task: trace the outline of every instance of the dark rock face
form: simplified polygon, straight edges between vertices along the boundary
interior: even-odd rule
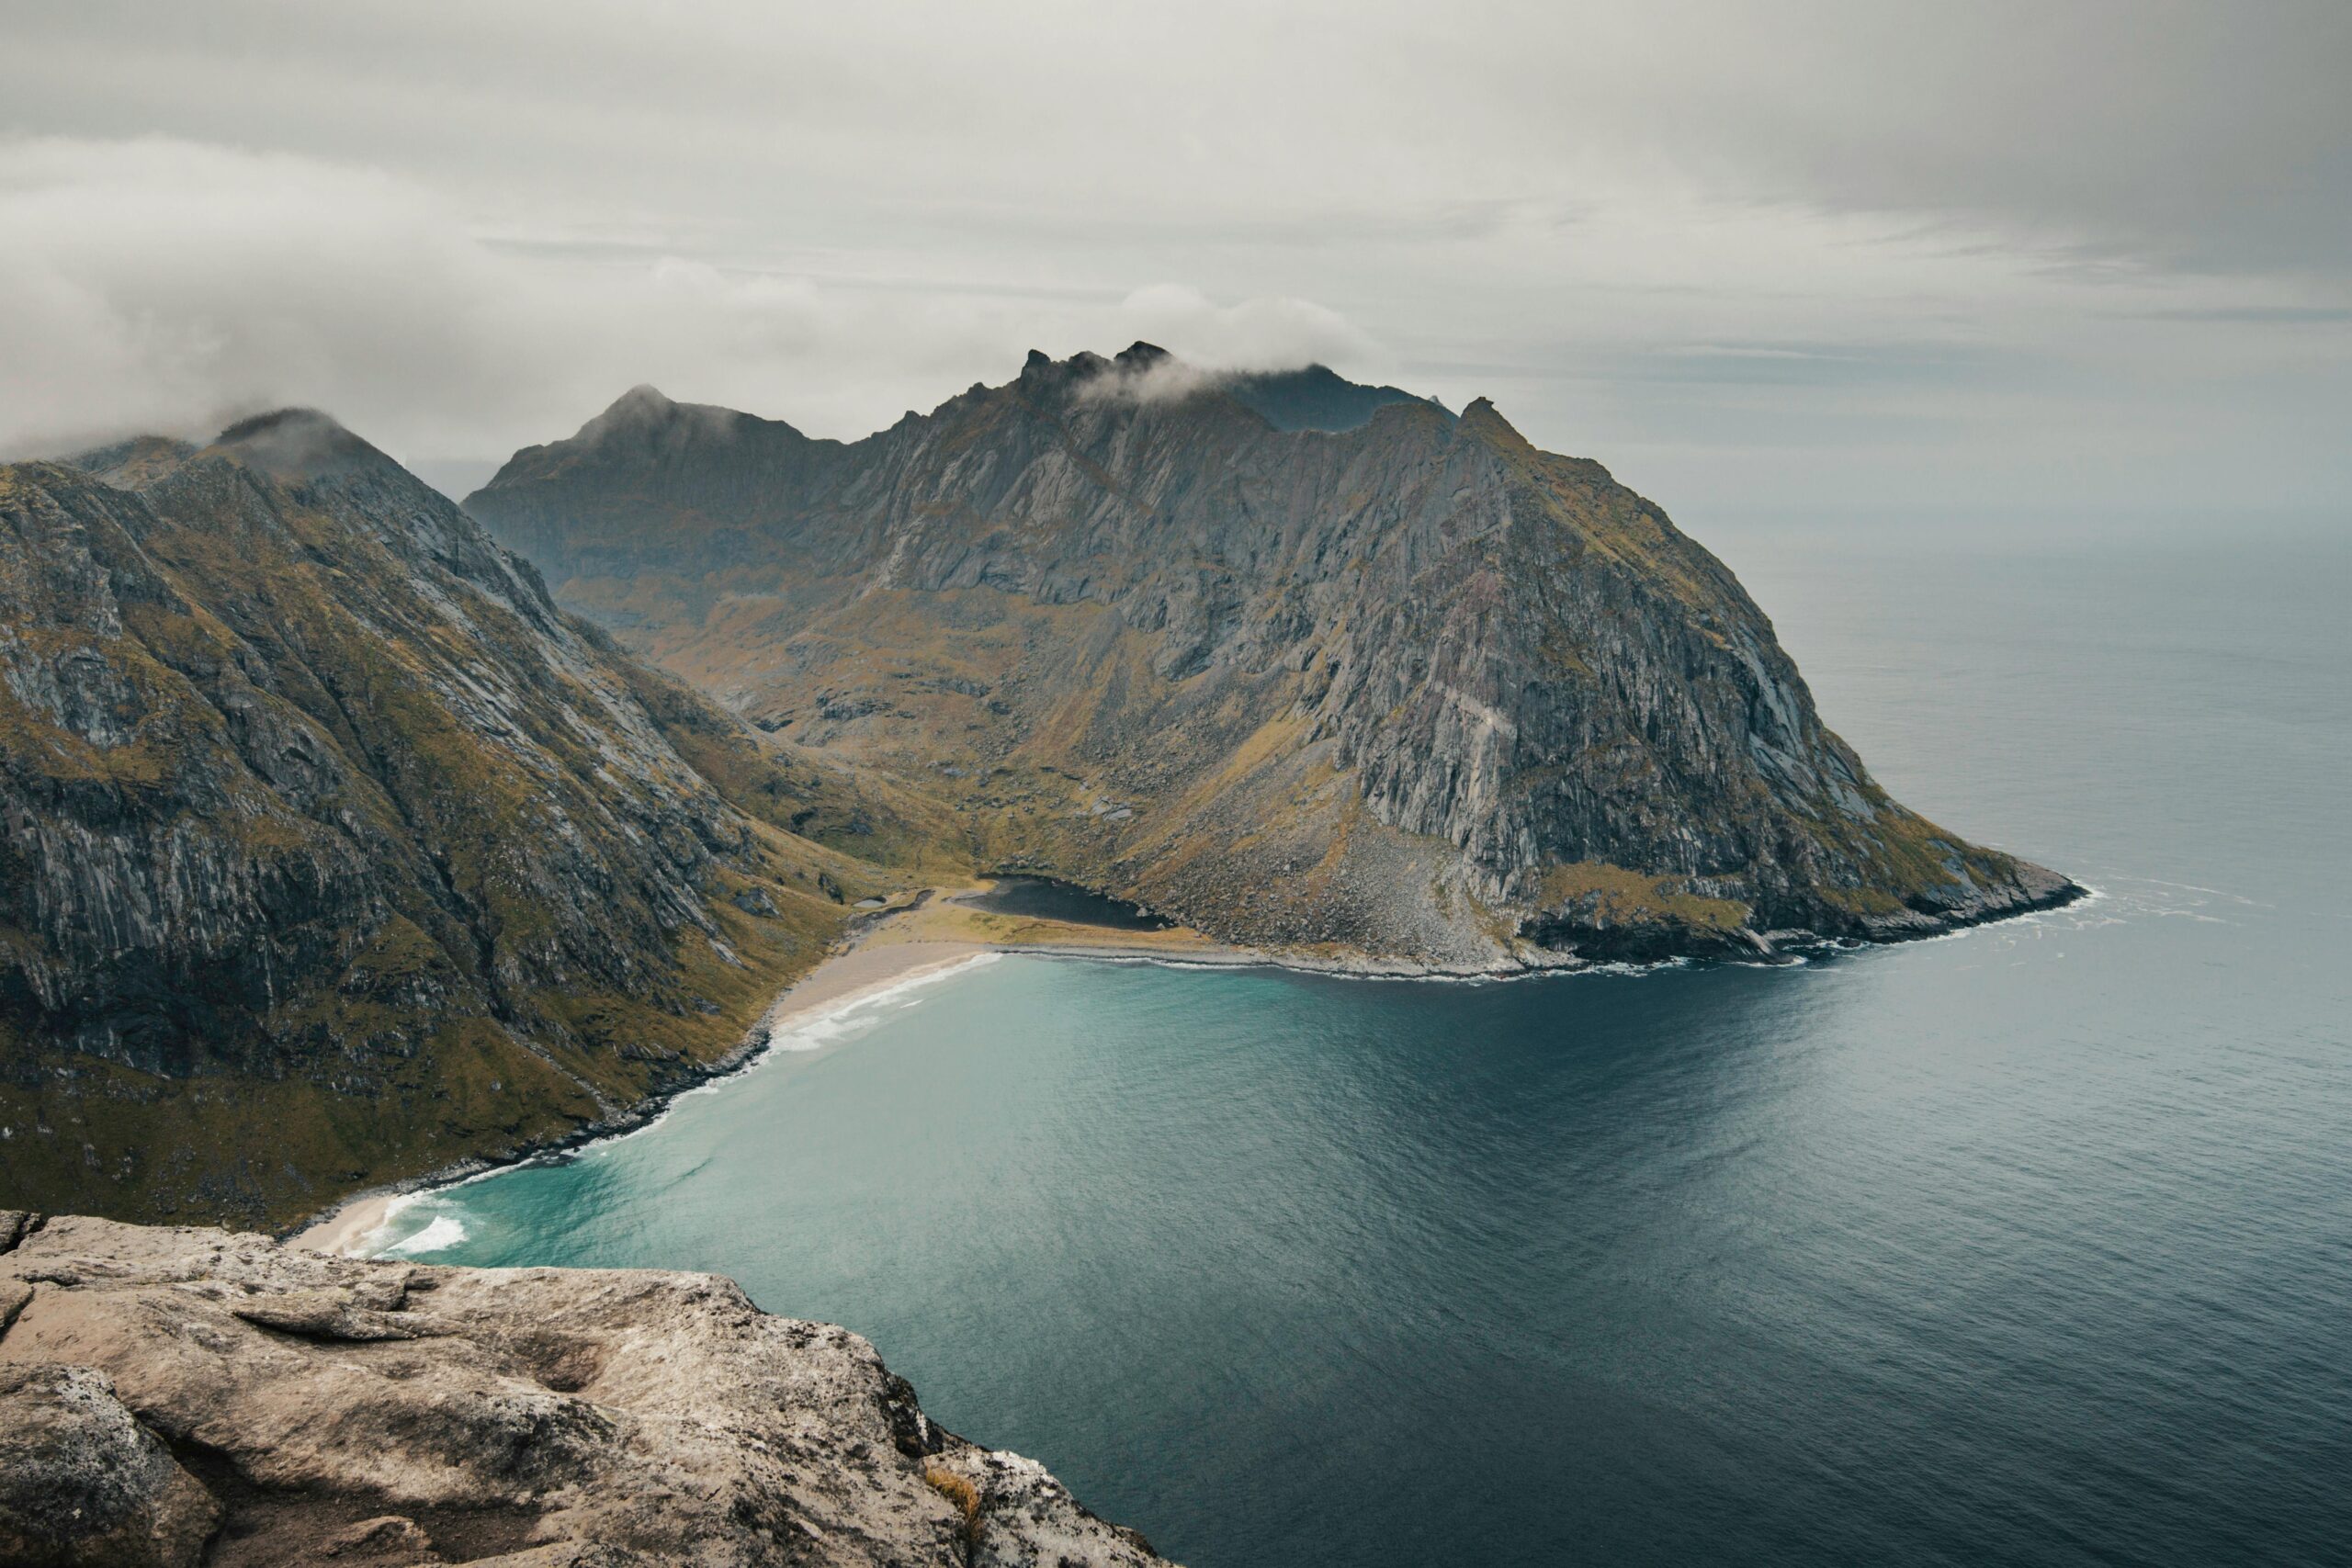
[[[1219,381],[1218,389],[1261,416],[1277,431],[1347,432],[1363,426],[1380,408],[1396,403],[1429,402],[1393,386],[1370,387],[1346,380],[1324,367],[1314,366],[1299,370],[1237,376]]]
[[[1483,400],[1455,418],[1433,405],[1308,373],[1284,398],[1340,411],[1327,421],[1267,417],[1264,389],[1198,375],[1143,344],[1113,359],[1033,357],[1013,384],[973,390],[858,444],[810,441],[784,425],[636,392],[571,440],[520,452],[467,507],[549,574],[560,597],[774,732],[855,759],[972,814],[987,853],[1116,891],[1221,935],[1272,945],[1334,946],[1478,969],[1580,957],[1755,951],[1797,935],[1879,938],[1924,933],[2071,897],[2065,878],[1950,835],[1894,803],[1826,726],[1766,618],[1722,565],[1595,464],[1536,451]]]
[[[234,1568],[485,1564],[512,1568],[925,1564],[1141,1568],[1159,1561],[1140,1536],[1093,1517],[1034,1461],[974,1445],[934,1425],[863,1338],[834,1326],[767,1316],[723,1277],[653,1271],[442,1269],[327,1258],[254,1235],[57,1217],[0,1257],[0,1284],[29,1298],[0,1339],[0,1563]]]
[[[555,607],[537,575],[459,512],[349,432],[313,413],[245,421],[201,453],[173,443],[132,442],[86,459],[0,469],[0,1191],[117,1211],[288,1218],[340,1190],[556,1133],[677,1080],[735,1045],[782,974],[815,959],[839,921],[816,876],[889,880],[770,825],[840,813],[837,789],[762,750],[735,722],[644,670]]]
[[[220,1517],[219,1505],[118,1400],[110,1379],[88,1367],[0,1362],[0,1562],[119,1565],[122,1568],[197,1562]]]

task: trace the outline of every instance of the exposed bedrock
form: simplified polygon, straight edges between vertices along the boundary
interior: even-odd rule
[[[0,1340],[0,1564],[290,1565],[383,1568],[467,1562],[508,1568],[691,1563],[708,1568],[779,1564],[1136,1568],[1159,1561],[1139,1535],[1093,1517],[1035,1461],[978,1447],[935,1426],[864,1339],[842,1328],[763,1314],[726,1278],[638,1270],[470,1269],[328,1258],[250,1235],[53,1217],[0,1256],[0,1300],[19,1303]]]
[[[557,608],[535,571],[397,464],[323,416],[295,411],[242,423],[208,448],[141,440],[67,463],[0,464],[0,1196],[58,1209],[283,1223],[349,1189],[515,1148],[680,1084],[736,1047],[785,978],[816,961],[842,922],[836,891],[895,886],[890,873],[811,840],[884,840],[890,809],[829,766],[805,765]]]
[[[1949,833],[1894,803],[1826,726],[1768,620],[1724,565],[1597,464],[1536,450],[1483,399],[1456,415],[1391,389],[1353,388],[1325,371],[1219,378],[1139,344],[1114,358],[1032,356],[1021,374],[853,444],[811,440],[785,424],[635,390],[571,439],[521,451],[467,506],[545,570],[558,595],[773,733],[888,774],[958,807],[991,853],[1136,898],[1222,936],[1276,946],[1338,948],[1470,969],[1641,954],[1750,953],[1804,936],[1882,939],[1923,934],[2063,900],[2077,890],[2062,876]]]

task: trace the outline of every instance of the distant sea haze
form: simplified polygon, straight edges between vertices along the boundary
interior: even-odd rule
[[[2045,861],[2098,889],[2084,904],[1958,936],[1781,968],[1714,966],[1467,986],[1007,958],[844,1016],[816,1049],[782,1053],[639,1135],[423,1200],[387,1235],[410,1255],[481,1263],[659,1264],[732,1272],[766,1309],[855,1325],[952,1428],[1039,1457],[1094,1506],[1196,1568],[1550,1563],[2203,1564],[2340,1562],[2352,1534],[2352,1000],[2341,879],[2352,855],[2341,781],[2352,774],[2352,552],[2337,547],[1944,554],[1882,540],[1828,554],[1755,535],[1725,543],[1838,728],[1894,794],[1954,831]]]

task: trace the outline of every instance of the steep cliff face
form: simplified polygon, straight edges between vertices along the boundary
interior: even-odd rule
[[[763,1314],[730,1280],[712,1275],[615,1270],[480,1270],[335,1259],[219,1230],[147,1228],[0,1211],[0,1562],[187,1568],[425,1568],[458,1562],[520,1568],[751,1568],[762,1564],[1143,1568],[1159,1562],[1141,1536],[1094,1517],[1035,1461],[976,1446],[933,1424],[865,1340],[844,1329]]]
[[[1115,358],[1031,359],[1014,383],[973,390],[858,444],[810,441],[786,426],[635,391],[571,440],[520,452],[467,506],[554,579],[559,596],[773,732],[854,759],[952,804],[977,822],[984,858],[1035,864],[1136,897],[1218,934],[1277,946],[1350,948],[1460,967],[1756,949],[1801,935],[1887,937],[1928,932],[2070,897],[2065,878],[1946,833],[1891,800],[1820,717],[1766,618],[1721,564],[1596,464],[1537,451],[1482,400],[1459,415],[1386,389],[1204,376],[1140,344]]]
[[[134,1213],[287,1219],[345,1188],[554,1134],[673,1083],[735,1045],[781,976],[815,960],[841,921],[841,900],[894,879],[777,826],[857,840],[857,819],[896,820],[831,769],[796,761],[633,661],[554,607],[536,572],[381,454],[321,416],[293,412],[244,423],[202,451],[146,441],[62,463],[0,468],[0,1181],[18,1198]]]

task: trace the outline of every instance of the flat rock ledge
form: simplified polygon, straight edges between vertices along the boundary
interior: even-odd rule
[[[1095,1517],[1036,1462],[968,1443],[932,1423],[865,1339],[841,1327],[766,1315],[723,1276],[649,1270],[483,1269],[349,1260],[224,1230],[151,1227],[0,1210],[0,1566],[331,1564],[333,1568],[412,1568],[465,1562],[509,1568],[617,1568],[639,1564],[930,1564],[1016,1568],[1121,1568],[1159,1562],[1140,1535]]]

